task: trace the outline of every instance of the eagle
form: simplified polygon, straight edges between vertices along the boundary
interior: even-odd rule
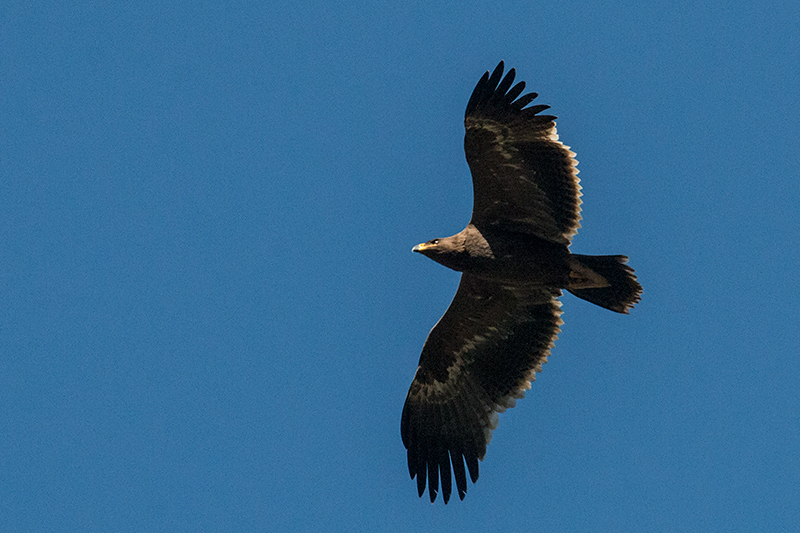
[[[473,182],[473,212],[465,229],[450,237],[433,239],[412,248],[417,252],[461,274],[460,284],[449,308],[428,334],[402,413],[401,432],[411,478],[415,478],[420,498],[428,487],[431,503],[436,499],[440,485],[445,505],[450,499],[453,477],[460,499],[465,498],[468,474],[474,484],[499,415],[523,397],[546,361],[562,324],[560,297],[565,289],[579,298],[624,315],[640,300],[642,288],[623,255],[595,256],[572,254],[568,248],[580,225],[580,190],[575,153],[559,141],[553,115],[539,114],[550,106],[529,104],[538,96],[536,92],[522,95],[526,82],[514,84],[515,69],[503,76],[504,64],[502,60],[491,74],[487,71],[478,82],[466,106],[464,147]]]

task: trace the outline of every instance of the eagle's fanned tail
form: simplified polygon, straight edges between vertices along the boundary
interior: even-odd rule
[[[632,268],[627,265],[628,257],[620,255],[596,256],[572,254],[572,258],[602,277],[608,282],[608,286],[597,288],[568,288],[569,292],[578,297],[601,307],[623,314],[628,314],[630,309],[640,301],[642,289]]]

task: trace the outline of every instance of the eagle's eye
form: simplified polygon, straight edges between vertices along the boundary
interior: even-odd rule
[[[437,245],[439,243],[439,239],[433,239],[433,240],[429,242],[433,245]]]

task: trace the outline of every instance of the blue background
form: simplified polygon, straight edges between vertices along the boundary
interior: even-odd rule
[[[798,208],[800,162],[800,3],[785,1],[708,3],[682,2],[404,2],[11,2],[0,5],[0,520],[4,531],[623,531],[787,531],[800,522],[800,264]],[[626,253],[646,291],[631,316],[619,316],[565,294],[562,334],[531,392],[501,418],[476,485],[446,507],[418,499],[399,434],[400,413],[425,337],[453,296],[459,275],[409,251],[416,243],[458,232],[470,218],[471,184],[462,149],[463,111],[477,79],[503,58],[558,116],[559,135],[576,152],[584,190],[583,227],[571,248],[578,253]]]

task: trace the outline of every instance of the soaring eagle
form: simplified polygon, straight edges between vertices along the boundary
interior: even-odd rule
[[[526,83],[514,84],[514,68],[503,77],[504,65],[501,61],[491,75],[486,71],[471,95],[465,113],[465,150],[473,181],[474,201],[471,221],[462,232],[449,237],[433,239],[412,249],[463,275],[452,303],[428,335],[402,412],[401,431],[411,478],[416,478],[420,498],[428,487],[431,503],[436,499],[440,483],[445,504],[450,498],[453,474],[460,499],[467,491],[466,470],[474,484],[499,414],[516,404],[541,370],[559,333],[562,289],[599,306],[624,314],[640,299],[642,289],[623,255],[593,256],[572,254],[568,247],[579,226],[581,197],[575,154],[559,141],[553,115],[540,115],[549,105],[528,106],[537,96],[536,92],[521,96]]]

